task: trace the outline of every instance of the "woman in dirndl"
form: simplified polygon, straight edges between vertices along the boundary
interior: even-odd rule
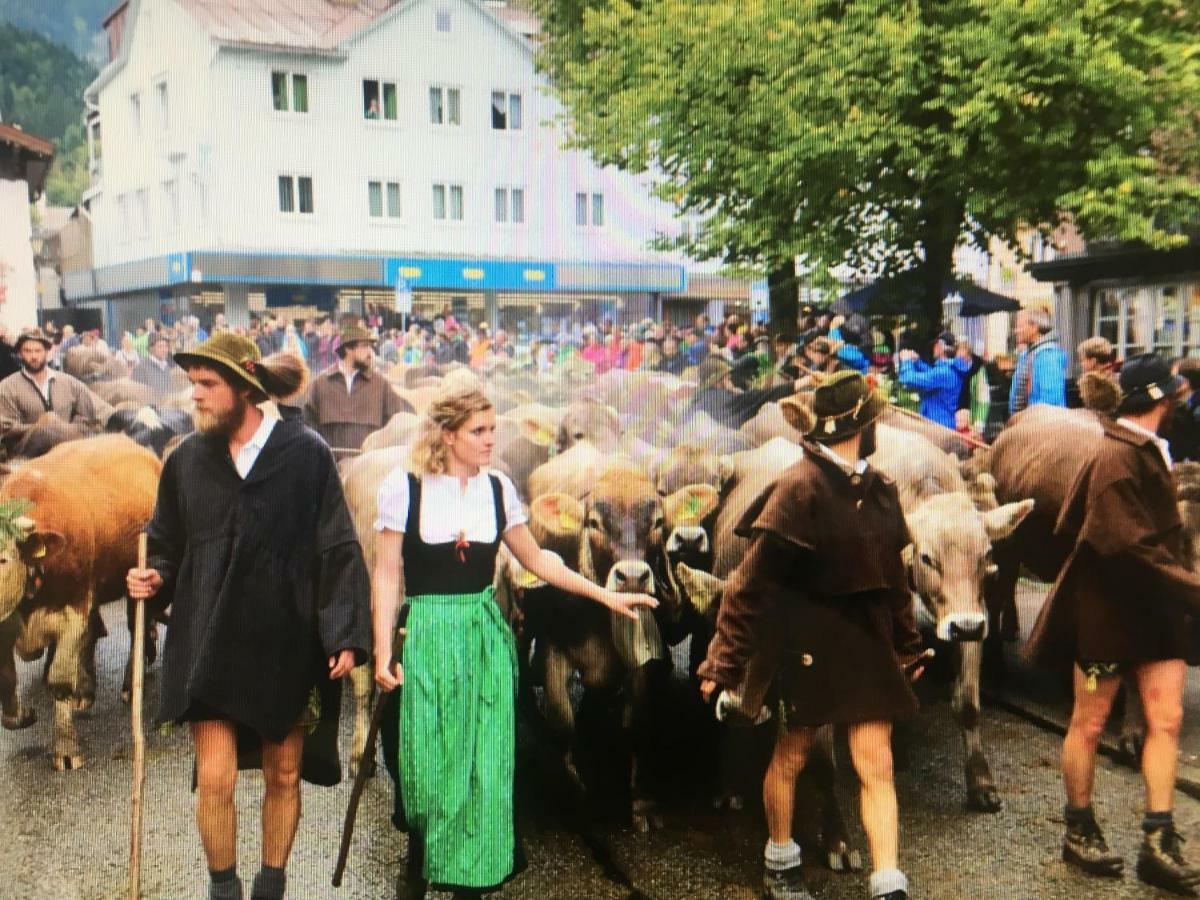
[[[397,702],[392,694],[391,742],[385,733],[385,757],[397,785],[396,824],[410,830],[405,896],[422,897],[428,886],[472,898],[497,888],[521,869],[514,825],[516,652],[514,638],[492,595],[496,558],[502,540],[523,568],[552,585],[599,602],[618,614],[636,618],[636,607],[657,605],[651,596],[608,591],[566,568],[555,555],[541,551],[525,523],[527,518],[511,480],[488,468],[496,441],[496,412],[486,395],[474,388],[454,391],[435,399],[424,415],[406,469],[399,467],[384,480],[378,493],[377,555],[372,584],[376,684],[388,693],[403,685]],[[405,637],[400,662],[390,663],[402,596],[406,606]]]

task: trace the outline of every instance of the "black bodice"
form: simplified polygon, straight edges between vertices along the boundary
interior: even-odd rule
[[[467,542],[461,546],[454,541],[430,544],[423,541],[420,534],[421,479],[409,472],[409,505],[402,551],[406,596],[425,594],[459,594],[476,593],[491,585],[494,577],[496,557],[506,522],[500,479],[489,474],[496,520],[496,538],[491,543]]]

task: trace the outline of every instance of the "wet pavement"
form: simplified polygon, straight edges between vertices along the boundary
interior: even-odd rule
[[[1121,881],[1097,881],[1069,870],[1058,860],[1062,801],[1057,766],[1059,736],[1001,708],[984,708],[983,733],[1005,808],[994,816],[965,809],[959,737],[947,704],[948,686],[931,682],[923,686],[925,707],[898,738],[903,762],[897,776],[902,826],[902,864],[910,876],[913,898],[1084,898],[1142,900],[1166,895],[1141,885],[1131,873],[1140,834],[1141,791],[1138,773],[1102,758],[1097,775],[1097,810],[1113,847],[1126,855],[1131,874]],[[611,815],[580,815],[581,805],[563,782],[545,743],[526,737],[519,777],[519,817],[530,867],[497,896],[508,898],[703,898],[747,900],[758,895],[764,826],[752,794],[741,812],[712,811],[703,774],[711,769],[687,734],[663,736],[669,784],[663,828],[643,835]],[[0,899],[92,900],[125,896],[128,855],[130,760],[129,714],[119,697],[120,668],[128,641],[117,606],[104,611],[111,635],[99,643],[100,693],[93,710],[77,718],[88,767],[76,772],[54,773],[48,754],[52,709],[35,664],[19,664],[23,693],[37,709],[40,721],[29,730],[0,733]],[[390,785],[383,775],[372,780],[363,799],[347,876],[340,891],[329,886],[350,783],[331,788],[304,787],[304,817],[288,872],[291,898],[392,898],[404,841],[390,826]],[[148,734],[143,897],[194,898],[205,897],[206,877],[191,814],[191,755],[185,730]],[[262,788],[258,773],[244,773],[238,789],[240,871],[247,883],[258,865],[257,804]],[[865,875],[836,874],[825,869],[809,841],[807,865],[816,897],[840,900],[866,897]],[[1003,698],[1021,700],[1048,719],[1065,717],[1065,705],[1038,675],[1017,671],[1013,683],[1031,688],[1033,701],[1009,688]],[[856,783],[843,746],[839,756],[838,794],[856,846],[867,854],[858,820]],[[1200,801],[1179,793],[1176,815],[1184,836],[1200,836]],[[1200,701],[1193,676],[1185,754],[1199,752]],[[1022,606],[1036,606],[1038,588],[1024,585]],[[157,670],[148,674],[147,703],[153,709]],[[1193,857],[1200,856],[1199,839],[1189,846]]]

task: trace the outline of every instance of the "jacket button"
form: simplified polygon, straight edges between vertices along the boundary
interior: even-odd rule
[[[810,654],[804,653],[806,654],[802,654],[800,661],[803,666],[808,667],[812,666],[813,662],[813,658]]]
[[[864,504],[864,501],[860,499],[856,503],[856,509],[861,510]]]

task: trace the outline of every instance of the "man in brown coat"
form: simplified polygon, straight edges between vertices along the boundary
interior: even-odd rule
[[[113,411],[112,407],[96,395],[82,382],[67,373],[53,371],[47,366],[48,354],[53,345],[40,329],[31,329],[21,333],[14,346],[22,362],[22,369],[0,381],[0,432],[6,445],[12,447],[44,414],[53,413],[65,423],[78,423],[99,429]]]
[[[907,899],[907,881],[898,867],[898,818],[890,744],[892,719],[915,711],[918,705],[905,675],[916,678],[924,661],[902,558],[909,537],[894,484],[865,463],[874,448],[874,422],[888,404],[857,372],[847,371],[828,376],[813,396],[814,425],[801,460],[789,468],[752,504],[736,529],[752,543],[725,587],[715,635],[699,672],[706,700],[721,688],[717,711],[733,706],[756,716],[768,695],[777,696],[784,723],[763,786],[769,836],[765,854],[764,893],[770,900],[811,900],[802,879],[801,852],[791,833],[795,785],[819,725],[847,724],[851,754],[862,785],[862,814],[874,865],[870,888],[873,899]]]
[[[1181,528],[1168,444],[1160,435],[1171,423],[1181,382],[1162,358],[1150,353],[1127,360],[1120,374],[1121,399],[1114,420],[1104,420],[1104,435],[1094,460],[1076,477],[1059,518],[1056,531],[1076,542],[1037,620],[1027,652],[1034,661],[1047,666],[1073,665],[1075,703],[1062,754],[1067,826],[1062,858],[1092,874],[1120,876],[1125,861],[1107,847],[1091,807],[1096,750],[1123,674],[1133,676],[1144,704],[1147,732],[1142,761],[1147,804],[1137,871],[1142,880],[1191,897],[1200,885],[1200,869],[1186,864],[1173,823],[1172,810],[1186,665],[1197,661],[1194,630],[1200,611],[1200,579],[1184,566]]]
[[[359,449],[368,435],[384,426],[397,412],[413,412],[412,408],[373,367],[374,354],[372,334],[361,326],[351,325],[342,329],[340,344],[337,349],[338,362],[314,378],[304,412],[305,421],[321,434],[339,458],[348,454],[340,451]]]

